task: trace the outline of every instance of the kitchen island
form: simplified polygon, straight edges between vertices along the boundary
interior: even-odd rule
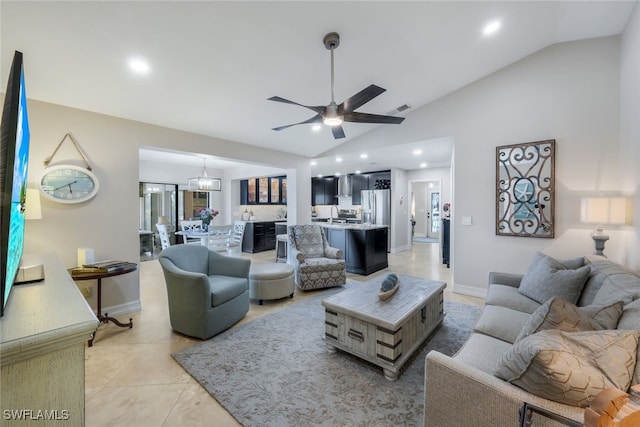
[[[329,245],[342,250],[346,264],[346,271],[349,273],[368,275],[388,267],[388,227],[385,225],[341,224],[328,224],[320,224],[325,232]]]

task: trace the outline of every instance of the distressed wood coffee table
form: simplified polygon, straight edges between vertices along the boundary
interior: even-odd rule
[[[325,336],[329,351],[342,350],[382,367],[385,377],[390,380],[396,380],[403,365],[429,335],[441,322],[444,316],[443,303],[443,293],[446,283],[402,275],[398,275],[400,279],[400,286],[394,297],[382,302],[378,297],[378,292],[386,274],[355,286],[323,300],[322,304],[325,308]]]

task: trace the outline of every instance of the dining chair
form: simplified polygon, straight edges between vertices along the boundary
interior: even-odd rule
[[[168,224],[156,224],[156,228],[159,234],[161,245],[161,247],[163,250],[171,246],[168,228]]]
[[[242,252],[242,244],[246,225],[246,221],[236,220],[233,226],[233,230],[229,241],[228,254],[238,254]]]
[[[203,224],[202,220],[182,220],[180,222],[181,232],[198,231],[203,231]],[[195,243],[200,244],[200,237],[193,238],[189,238],[184,234],[182,234],[183,239],[183,243]]]
[[[207,246],[210,250],[217,252],[226,252],[228,251],[230,239],[232,231],[232,226],[228,225],[219,225],[215,226],[209,226],[209,234]]]

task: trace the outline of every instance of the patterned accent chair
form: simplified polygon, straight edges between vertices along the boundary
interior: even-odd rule
[[[346,266],[342,250],[330,247],[323,231],[319,225],[294,225],[287,228],[288,245],[287,262],[294,267],[296,285],[302,290],[306,290],[341,286],[346,283]]]

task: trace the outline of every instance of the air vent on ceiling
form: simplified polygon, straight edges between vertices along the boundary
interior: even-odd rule
[[[411,108],[411,106],[407,104],[404,104],[400,106],[389,112],[388,111],[388,115],[394,115],[404,111],[410,108]]]

